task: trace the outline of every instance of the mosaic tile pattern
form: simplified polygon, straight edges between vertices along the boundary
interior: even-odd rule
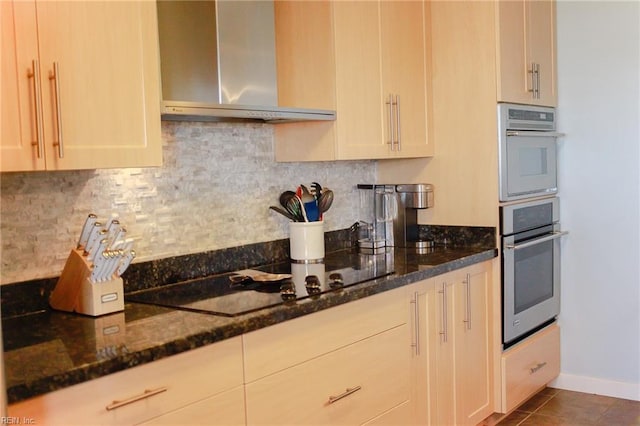
[[[299,184],[317,181],[333,190],[336,195],[334,203],[325,218],[325,231],[347,228],[358,219],[358,197],[356,185],[363,182],[374,182],[377,164],[373,161],[298,163],[277,163],[274,159],[273,125],[257,123],[202,123],[162,122],[164,166],[157,168],[121,169],[56,172],[4,173],[0,175],[0,225],[1,253],[0,283],[4,284],[59,275],[70,250],[75,243],[86,215],[93,212],[104,218],[116,211],[135,241],[138,262],[280,239],[288,237],[287,219],[268,209],[268,205],[277,204],[278,195],[284,190],[293,189]]]

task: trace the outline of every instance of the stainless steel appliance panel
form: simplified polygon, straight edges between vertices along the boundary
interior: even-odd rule
[[[498,104],[499,182],[500,201],[504,202],[539,196],[557,194],[557,138],[563,135],[556,131],[556,114],[554,108],[528,106],[509,104]]]
[[[567,233],[560,230],[559,218],[559,200],[555,197],[502,206],[501,211],[503,318],[503,343],[507,346],[518,341],[524,336],[557,317],[560,311],[560,238]]]

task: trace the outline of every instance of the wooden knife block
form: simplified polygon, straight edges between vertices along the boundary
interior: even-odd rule
[[[92,283],[90,279],[93,264],[82,255],[82,250],[72,249],[59,279],[49,299],[50,306],[57,310],[72,312],[93,316],[99,316],[124,310],[124,300],[123,281],[120,277],[107,281]]]

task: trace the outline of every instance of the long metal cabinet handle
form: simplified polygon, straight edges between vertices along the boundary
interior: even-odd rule
[[[401,152],[401,135],[400,114],[400,102],[399,95],[395,96],[396,118],[396,140],[397,150]]]
[[[467,272],[466,277],[464,282],[466,287],[466,312],[465,314],[466,318],[462,321],[465,323],[468,330],[471,330],[471,275]]]
[[[167,391],[168,387],[161,387],[161,388],[150,390],[145,390],[143,393],[121,401],[115,400],[110,404],[106,406],[106,410],[110,411],[129,404],[145,399],[163,392]]]
[[[415,355],[418,356],[420,355],[420,330],[419,326],[420,322],[419,296],[419,292],[415,292],[413,300],[411,302],[414,306],[414,320],[415,324],[414,329],[414,341],[411,346],[415,349]]]
[[[536,86],[536,91],[535,96],[536,94],[536,99],[540,99],[540,92],[541,94],[540,85],[540,64],[536,63],[535,66]]]
[[[33,79],[34,105],[35,109],[36,131],[36,140],[31,144],[37,146],[37,158],[42,158],[44,150],[43,118],[42,105],[41,85],[40,78],[40,72],[38,60],[32,60],[32,71],[28,71],[28,77]]]
[[[62,129],[61,107],[60,92],[59,63],[54,61],[53,66],[53,70],[50,74],[49,79],[54,80],[54,84],[56,104],[56,111],[57,133],[57,141],[52,145],[57,146],[59,158],[64,158],[64,151]]]
[[[356,392],[362,389],[362,387],[361,386],[357,386],[352,388],[347,388],[342,394],[335,396],[329,396],[327,403],[328,404],[332,404]]]
[[[538,79],[536,73],[536,63],[532,61],[530,70],[528,70],[528,74],[532,75],[531,76],[531,87],[528,91],[532,93],[532,97],[533,99],[537,99],[537,95],[538,89],[537,85]]]
[[[547,131],[534,131],[512,130],[507,130],[506,136],[516,136],[539,137],[564,137],[565,135],[564,133]]]
[[[389,135],[388,133],[389,138],[387,142],[390,146],[392,151],[394,150],[394,138],[393,115],[393,98],[391,94],[390,93],[388,99],[385,103],[388,107],[388,115]]]
[[[441,321],[442,321],[440,334],[443,342],[446,343],[447,341],[447,336],[448,332],[447,328],[447,299],[446,282],[442,284],[442,289],[438,292],[442,294],[442,316]]]
[[[521,249],[539,244],[545,242],[557,239],[568,234],[568,231],[557,231],[559,232],[554,232],[550,235],[523,243],[519,244],[510,244],[505,246],[506,249],[510,249],[515,250]]]

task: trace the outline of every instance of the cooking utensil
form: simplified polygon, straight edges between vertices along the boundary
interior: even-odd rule
[[[296,195],[296,193],[292,191],[287,190],[282,193],[279,198],[279,201],[282,207],[287,208],[287,203],[290,199]]]
[[[315,197],[317,199],[321,196],[322,192],[322,186],[317,182],[312,182],[311,187],[311,191],[312,193]]]
[[[233,275],[229,277],[230,281],[234,284],[241,284],[250,282],[267,283],[278,283],[286,279],[289,279],[293,276],[290,274],[282,274],[262,273],[257,274],[246,274],[248,275],[241,274]]]
[[[301,184],[299,188],[301,189],[301,195],[299,195],[303,203],[308,203],[306,202],[314,201],[315,199],[311,193],[305,185]]]
[[[296,195],[295,199],[299,205],[299,207],[303,220],[300,220],[304,222],[309,222],[309,221],[306,210],[304,204],[301,199],[301,198]]]
[[[277,212],[291,220],[296,221],[297,221],[296,217],[293,215],[288,211],[276,206],[270,206],[269,208]]]
[[[300,222],[305,222],[305,217],[303,211],[301,200],[295,195],[287,201],[286,210],[290,213],[296,218],[295,221]]]
[[[320,213],[318,207],[316,198],[313,196],[306,186],[301,184],[300,187],[302,194],[301,199],[303,206],[303,211],[306,215],[306,221],[312,222],[313,221],[318,221],[320,217]]]
[[[318,207],[320,212],[320,216],[327,211],[331,206],[333,202],[334,196],[334,195],[333,191],[329,189],[325,189],[318,200]]]

